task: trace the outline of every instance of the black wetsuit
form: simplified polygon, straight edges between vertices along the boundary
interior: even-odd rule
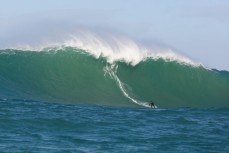
[[[149,105],[151,108],[155,108],[154,102],[150,102]]]

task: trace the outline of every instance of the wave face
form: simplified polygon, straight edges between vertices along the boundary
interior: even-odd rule
[[[111,63],[103,56],[96,57],[84,50],[71,47],[64,47],[60,48],[54,48],[44,49],[42,52],[17,50],[1,50],[0,55],[0,97],[5,98],[34,99],[43,101],[105,105],[134,107],[139,105],[146,106],[148,101],[154,101],[159,108],[166,107],[229,107],[229,72],[225,71],[210,70],[200,66],[194,66],[190,64],[186,64],[173,60],[166,60],[163,58],[145,58],[134,65],[124,61],[120,60]]]

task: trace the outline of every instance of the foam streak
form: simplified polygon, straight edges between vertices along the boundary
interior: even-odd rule
[[[150,107],[148,103],[146,102],[141,102],[133,98],[129,95],[125,89],[123,84],[115,73],[116,72],[118,67],[113,65],[111,68],[107,67],[106,68],[107,71],[105,71],[109,73],[111,77],[113,77],[118,84],[119,87],[125,97],[129,99],[133,102],[137,104],[138,105],[146,107]],[[111,69],[114,68],[115,70],[115,71]],[[154,107],[157,108],[157,107],[158,106]]]

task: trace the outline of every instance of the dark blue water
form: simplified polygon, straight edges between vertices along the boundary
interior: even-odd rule
[[[113,107],[90,105],[67,104],[44,102],[30,100],[14,99],[0,99],[0,152],[67,152],[160,152],[183,152],[202,153],[210,152],[225,153],[229,152],[229,109],[196,109],[192,108],[160,109],[136,108]]]

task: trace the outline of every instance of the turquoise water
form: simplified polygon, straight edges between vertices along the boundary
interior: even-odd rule
[[[96,58],[87,51],[71,47],[63,47],[59,48],[50,48],[39,51],[11,50],[0,50],[0,152],[116,152],[187,152],[216,152],[225,153],[229,152],[229,72],[210,69],[200,65],[193,65],[174,60],[147,57],[135,65],[127,62],[123,59],[111,63],[102,55]],[[158,109],[147,108],[151,99],[157,104]]]
[[[12,99],[10,100],[0,100],[0,151],[5,152],[88,152],[172,152],[176,153],[181,152],[190,152],[197,153],[216,152],[225,153],[229,151],[229,109],[205,109],[183,108],[158,109],[140,108],[132,108],[114,107],[90,105],[68,104],[53,103],[29,100]]]
[[[149,101],[153,100],[159,108],[194,107],[201,108],[210,107],[215,107],[220,108],[229,107],[229,72],[207,69],[202,66],[194,66],[183,63],[179,63],[179,61],[167,61],[162,58],[157,59],[149,58],[144,59],[136,65],[132,65],[124,61],[117,61],[113,63],[108,63],[105,57],[95,58],[92,54],[80,49],[69,47],[59,48],[61,49],[52,48],[40,52],[34,51],[10,50],[2,50],[0,56],[0,95],[4,98],[36,99],[42,101],[52,101],[64,103],[99,104],[99,105],[120,106],[131,107],[146,106]]]

